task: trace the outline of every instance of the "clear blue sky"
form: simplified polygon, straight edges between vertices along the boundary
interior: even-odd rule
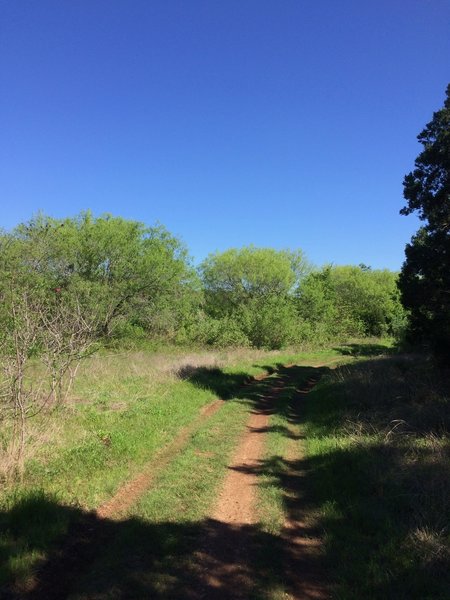
[[[197,261],[212,251],[250,244],[283,248],[302,248],[314,263],[365,263],[377,267],[400,268],[404,247],[419,223],[414,217],[400,217],[398,211],[403,206],[402,183],[420,149],[415,137],[443,104],[445,87],[450,80],[450,2],[446,0],[163,0],[0,0],[0,179],[1,227],[10,228],[40,210],[53,216],[69,216],[89,207],[97,214],[108,212],[152,224],[158,221],[184,240]]]

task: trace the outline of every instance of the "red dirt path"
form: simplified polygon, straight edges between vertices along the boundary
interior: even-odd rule
[[[258,575],[251,567],[257,528],[256,495],[259,466],[264,456],[264,433],[268,428],[271,414],[276,410],[277,399],[289,377],[289,367],[284,367],[284,377],[274,376],[272,385],[255,403],[248,420],[247,427],[238,444],[210,519],[206,523],[195,557],[197,568],[196,583],[183,597],[207,600],[237,600],[249,598]],[[201,410],[197,418],[179,433],[173,442],[165,449],[135,478],[120,488],[114,497],[73,528],[71,538],[66,540],[37,576],[34,587],[26,595],[27,599],[64,599],[79,575],[88,565],[106,539],[102,539],[102,525],[121,518],[127,511],[150,486],[155,478],[185,446],[194,431],[220,409],[224,401],[217,399]],[[318,540],[307,536],[300,503],[298,509],[289,511],[281,537],[285,559],[286,587],[290,590],[285,599],[298,600],[322,600],[328,597],[325,586],[320,582],[320,574],[310,567],[310,558],[315,556],[320,545]],[[293,445],[287,460],[293,463],[292,473],[287,472],[285,490],[292,499],[294,506],[302,491],[298,489],[299,473],[294,463],[300,458],[297,445]],[[301,399],[317,382],[311,380],[297,395],[297,404],[301,404]],[[254,379],[259,382],[269,376],[263,375]],[[297,427],[294,423],[292,434]],[[290,478],[296,483],[290,484]]]

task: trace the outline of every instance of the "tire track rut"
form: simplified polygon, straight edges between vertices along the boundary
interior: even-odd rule
[[[137,476],[120,487],[113,497],[93,511],[85,513],[78,519],[72,522],[66,535],[54,549],[46,561],[37,571],[33,578],[27,583],[26,590],[17,591],[13,588],[5,591],[5,598],[13,600],[60,600],[67,598],[80,575],[84,573],[99,551],[108,541],[108,531],[112,522],[120,520],[123,516],[140,497],[151,488],[157,477],[184,448],[193,434],[215,414],[219,411],[226,401],[217,397],[216,399],[201,408],[195,420],[179,432],[172,442],[156,455]],[[236,391],[236,393],[255,382],[259,382],[270,376],[270,373],[264,372],[250,379]]]
[[[241,600],[254,597],[255,583],[265,575],[254,570],[254,555],[266,544],[273,544],[274,538],[261,533],[256,509],[258,474],[265,451],[265,434],[269,429],[270,417],[277,409],[277,401],[288,383],[292,386],[298,378],[295,365],[279,366],[275,373],[262,374],[250,380],[236,392],[237,395],[248,387],[252,406],[245,431],[238,443],[210,517],[198,524],[198,541],[192,552],[191,571],[176,575],[184,593],[168,596],[155,594],[154,598],[209,600]],[[110,500],[73,523],[66,537],[41,568],[27,593],[10,597],[31,600],[60,600],[68,597],[80,576],[85,572],[111,538],[114,522],[120,520],[146,491],[151,488],[157,477],[187,445],[191,436],[222,408],[225,400],[217,399],[203,407],[193,422],[181,430],[172,442],[155,457],[135,478],[124,484]],[[280,482],[291,505],[282,531],[275,542],[283,557],[287,597],[292,600],[323,599],[328,597],[319,572],[311,568],[309,557],[316,552],[321,543],[308,535],[302,516],[301,502],[296,506],[302,483],[297,464],[299,457],[298,445],[292,444],[285,462],[291,464]],[[296,391],[290,427],[294,437],[298,437],[301,401],[319,380],[315,378],[306,382],[305,389]],[[315,369],[331,364],[334,360],[310,368]],[[126,594],[118,597],[129,598]]]

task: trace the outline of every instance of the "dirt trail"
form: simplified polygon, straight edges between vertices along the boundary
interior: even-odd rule
[[[273,410],[276,394],[280,392],[284,385],[282,379],[277,381],[270,393],[262,399],[251,415],[247,427],[247,431],[236,451],[232,464],[213,517],[219,521],[229,523],[254,523],[254,512],[251,508],[253,503],[257,476],[249,474],[245,475],[234,469],[240,465],[255,466],[263,451],[263,440],[256,430],[267,427],[270,415]],[[101,518],[116,519],[121,517],[151,486],[155,478],[186,445],[190,437],[204,422],[218,411],[225,401],[221,399],[216,399],[201,409],[197,418],[189,425],[181,430],[171,444],[165,448],[133,479],[127,482],[118,489],[113,497],[99,507],[96,511],[97,516]],[[265,372],[254,377],[246,386],[269,379],[270,375]],[[287,369],[295,365],[289,364],[283,368]]]
[[[170,444],[159,453],[155,457],[137,476],[120,487],[112,498],[90,513],[85,513],[81,519],[74,522],[65,538],[31,580],[27,582],[26,590],[16,591],[12,589],[6,593],[13,599],[26,598],[30,600],[59,600],[66,598],[78,577],[95,558],[98,548],[107,543],[109,524],[122,518],[127,511],[151,486],[156,477],[187,444],[192,435],[223,406],[225,400],[217,398],[200,409],[197,417],[187,426],[182,429]],[[261,381],[269,377],[270,373],[264,372],[254,377],[242,387],[250,386],[253,381]]]
[[[263,438],[258,430],[267,428],[269,420],[269,413],[254,412],[250,417],[247,425],[247,429],[236,450],[217,502],[212,518],[218,521],[232,525],[239,524],[251,524],[255,522],[255,511],[253,510],[258,476],[252,472],[244,474],[240,469],[243,465],[250,471],[255,471],[264,449]]]
[[[246,429],[238,444],[210,518],[199,524],[197,549],[192,555],[193,563],[192,571],[181,576],[180,580],[184,586],[183,598],[199,600],[238,600],[251,598],[257,580],[263,576],[254,567],[254,555],[263,548],[274,544],[273,538],[260,532],[256,507],[256,499],[259,467],[265,452],[265,433],[269,430],[270,418],[277,408],[277,399],[288,383],[292,385],[296,366],[288,365],[272,375],[261,374],[247,384],[253,403]],[[161,451],[139,475],[120,488],[114,497],[78,522],[74,522],[68,535],[40,571],[27,594],[18,597],[30,599],[60,600],[67,597],[79,577],[95,559],[98,552],[111,538],[115,522],[119,522],[126,512],[151,486],[155,478],[188,443],[191,435],[221,408],[225,401],[216,399],[201,410],[195,420],[181,431],[168,447]],[[294,508],[290,510],[282,533],[275,542],[285,557],[285,579],[290,591],[285,597],[294,600],[316,599],[321,600],[327,597],[324,586],[319,583],[320,575],[310,568],[309,558],[317,553],[319,542],[307,534],[307,528],[302,519],[301,502],[297,510],[294,505],[301,496],[301,480],[297,466],[298,446],[293,443],[287,460],[292,462],[292,469],[281,483]],[[302,390],[297,391],[294,405],[302,405],[297,401],[309,392],[318,380],[310,380]],[[298,436],[297,415],[293,409],[292,432]]]
[[[277,379],[269,391],[259,398],[250,414],[246,429],[237,446],[212,513],[210,525],[203,534],[200,543],[199,549],[195,554],[195,561],[200,567],[201,573],[198,580],[197,590],[189,597],[205,600],[242,600],[248,598],[249,592],[253,587],[255,575],[252,565],[252,556],[256,550],[255,529],[257,518],[255,507],[258,479],[258,466],[264,452],[264,433],[267,429],[274,406],[276,397],[284,387],[283,381]]]
[[[160,452],[136,477],[119,488],[115,495],[109,500],[98,508],[96,512],[97,516],[102,519],[116,519],[121,517],[150,487],[155,478],[183,448],[188,442],[190,437],[202,424],[219,410],[225,401],[220,399],[217,399],[202,408],[197,418],[188,426],[182,429],[172,443]]]
[[[194,596],[206,600],[242,600],[250,598],[258,584],[257,579],[262,574],[255,571],[253,554],[258,553],[258,534],[255,534],[258,517],[256,508],[258,475],[265,451],[265,433],[269,427],[270,417],[275,411],[278,396],[289,381],[288,369],[296,365],[290,365],[283,368],[285,379],[274,377],[274,384],[256,403],[248,421],[246,430],[238,444],[212,514],[211,526],[205,534],[195,561],[202,566],[202,576],[203,584]],[[292,437],[285,461],[294,465],[285,474],[282,483],[290,507],[280,539],[280,549],[284,556],[284,577],[287,590],[285,597],[291,600],[324,600],[329,597],[320,573],[313,567],[320,551],[320,541],[309,534],[309,528],[302,518],[302,490],[298,489],[302,473],[298,472],[297,461],[302,458],[296,441],[300,438],[299,415],[302,400],[318,382],[318,378],[310,378],[291,400],[291,422],[289,429]]]
[[[201,409],[197,418],[189,425],[181,430],[171,444],[164,449],[133,479],[127,482],[119,488],[113,497],[99,507],[96,511],[98,517],[104,519],[116,519],[121,517],[151,486],[155,478],[183,448],[187,443],[191,435],[197,431],[202,424],[219,410],[225,401],[221,399],[216,399]],[[269,377],[269,373],[263,372],[252,379],[247,385],[251,385],[252,381],[261,381]]]

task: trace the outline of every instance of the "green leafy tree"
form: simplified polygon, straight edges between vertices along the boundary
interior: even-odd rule
[[[296,291],[296,296],[298,316],[301,324],[300,329],[302,338],[308,339],[314,339],[319,342],[323,342],[329,339],[338,337],[336,327],[342,323],[337,318],[337,308],[335,300],[335,295],[331,279],[332,266],[326,266],[320,270],[316,270],[310,273],[302,282]]]
[[[50,406],[54,407],[65,400],[80,360],[95,348],[96,344],[125,324],[133,328],[145,328],[150,335],[173,335],[195,302],[199,291],[183,245],[162,227],[150,228],[138,223],[108,216],[95,218],[88,212],[76,217],[58,221],[41,215],[0,236],[0,419],[3,426],[0,432],[0,453],[6,452],[8,460],[0,460],[0,465],[12,465],[6,475],[23,474],[27,434],[27,419]],[[29,377],[31,366],[35,376]]]
[[[397,274],[387,270],[372,270],[365,267],[343,266],[332,269],[332,284],[335,294],[335,300],[341,320],[354,324],[355,332],[367,336],[378,336],[397,333],[395,330],[402,311],[397,288]]]
[[[399,335],[404,322],[404,311],[401,305],[397,285],[397,274],[386,270],[373,270],[363,265],[357,266],[327,266],[319,271],[312,272],[303,282],[297,292],[297,304],[300,320],[308,326],[303,328],[307,335],[322,340],[364,336]]]
[[[11,234],[15,241],[21,244],[24,263],[30,271],[41,273],[50,289],[59,290],[59,294],[68,298],[76,295],[84,300],[83,310],[86,315],[94,312],[100,328],[99,335],[104,336],[110,335],[125,322],[143,328],[151,334],[172,332],[178,325],[177,321],[190,309],[188,295],[192,302],[199,289],[194,284],[195,274],[188,261],[187,252],[183,245],[161,226],[147,227],[141,223],[107,215],[95,218],[89,211],[74,218],[59,220],[39,216],[18,228]]]
[[[440,356],[450,356],[450,84],[446,91],[446,97],[443,108],[434,113],[432,120],[417,137],[424,148],[415,161],[415,169],[404,178],[404,196],[407,203],[400,213],[407,215],[416,212],[425,223],[406,247],[405,253],[406,257],[399,281],[403,303],[409,309],[411,317],[411,337],[429,341]]]
[[[279,251],[274,249],[249,246],[239,249],[230,249],[224,252],[211,255],[201,264],[200,271],[205,293],[205,307],[208,315],[216,319],[233,320],[242,334],[254,346],[279,347],[291,340],[295,329],[296,317],[293,293],[308,268],[308,264],[301,252]]]

